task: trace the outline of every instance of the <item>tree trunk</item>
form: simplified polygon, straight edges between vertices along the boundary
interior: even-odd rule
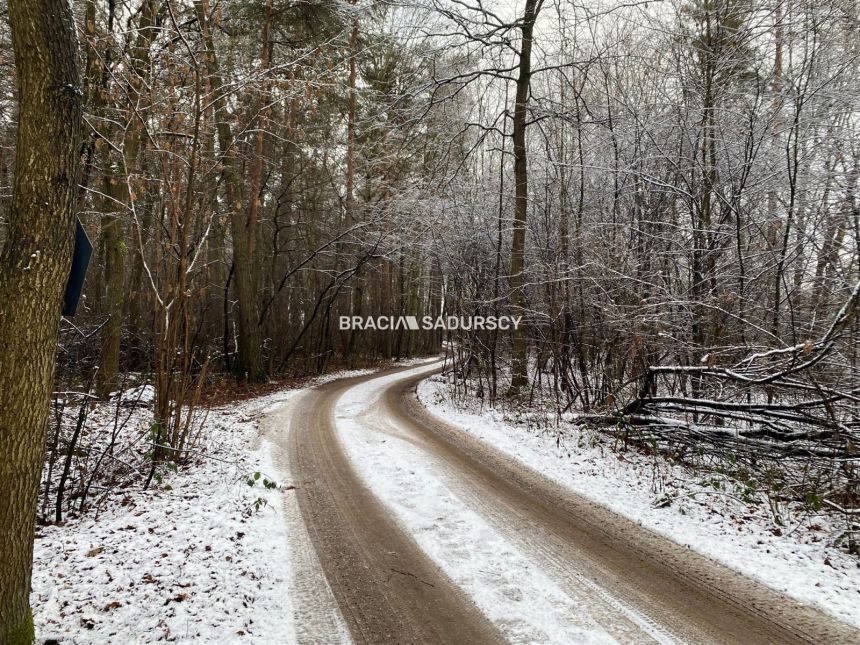
[[[117,211],[117,204],[112,200],[127,197],[127,192],[117,183],[123,180],[113,176],[106,176],[105,194],[114,199],[105,201],[106,208],[111,210],[101,217],[104,267],[105,301],[105,313],[109,316],[102,330],[100,356],[96,382],[96,392],[99,397],[106,398],[118,387],[118,378],[125,295],[125,238],[122,219]]]
[[[526,304],[523,284],[525,235],[528,205],[528,182],[526,140],[527,114],[527,104],[530,86],[532,34],[537,14],[537,0],[527,0],[522,23],[522,42],[519,57],[519,73],[517,81],[513,123],[513,137],[515,196],[515,205],[511,252],[511,267],[509,283],[511,291],[511,304],[514,315],[524,315]],[[528,385],[527,358],[527,332],[525,324],[521,322],[517,329],[512,331],[512,372],[511,389],[512,393],[523,389]]]
[[[252,382],[259,382],[265,379],[265,371],[262,364],[261,337],[257,308],[253,246],[250,235],[248,214],[244,207],[243,188],[240,175],[240,167],[229,119],[231,118],[223,91],[223,85],[208,18],[208,3],[204,0],[196,0],[194,6],[206,50],[205,57],[213,99],[213,106],[217,123],[219,147],[223,165],[222,173],[229,207],[233,249],[234,281],[238,303],[238,357],[234,364],[234,372],[240,377]]]
[[[154,27],[158,6],[155,0],[148,0],[142,8],[135,45],[132,51],[131,72],[126,89],[130,113],[129,122],[123,135],[121,153],[112,155],[110,148],[106,146],[104,179],[105,207],[102,222],[104,257],[105,311],[109,317],[102,331],[99,370],[97,374],[96,393],[104,399],[118,387],[118,374],[126,295],[125,266],[126,247],[123,215],[132,204],[134,197],[129,189],[126,168],[136,163],[141,144],[141,134],[140,117],[135,111],[139,109],[139,99],[150,60],[149,49],[157,31]],[[87,35],[95,37],[94,3],[88,4]],[[92,23],[89,17],[92,6]],[[99,98],[97,104],[103,103]]]
[[[346,189],[344,205],[345,215],[345,226],[347,230],[353,227],[355,222],[355,167],[356,145],[357,79],[357,61],[359,34],[359,19],[354,14],[349,44],[349,91],[347,125]],[[361,310],[362,290],[359,282],[359,278],[355,277],[355,285],[352,290],[347,291],[347,295],[350,300],[346,308],[349,315],[358,315]],[[355,330],[347,330],[346,357],[347,365],[353,367],[356,337]],[[356,0],[350,0],[354,11]]]
[[[268,126],[269,100],[268,79],[264,77],[259,103],[255,141],[250,182],[250,197],[248,221],[248,237],[249,255],[253,257],[257,235],[256,230],[262,198],[262,179],[265,133]],[[273,0],[268,0],[261,38],[261,71],[268,72],[270,65],[270,33],[272,20]],[[259,278],[255,276],[254,283],[259,285]]]
[[[70,266],[74,231],[73,201],[76,196],[82,107],[75,28],[69,3],[58,0],[9,0],[9,18],[17,68],[19,112],[14,183],[7,241],[0,257],[0,433],[3,447],[0,479],[0,645],[28,644],[35,638],[29,602],[34,527],[39,478],[42,465],[63,292]]]

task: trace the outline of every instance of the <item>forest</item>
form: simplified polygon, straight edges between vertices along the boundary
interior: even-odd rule
[[[831,511],[845,520],[844,544],[857,553],[860,483],[860,7],[852,0],[394,0],[37,0],[3,0],[0,29],[0,431],[4,445],[0,486],[11,491],[22,476],[21,496],[39,502],[42,523],[73,503],[81,510],[91,485],[127,468],[147,486],[165,465],[188,462],[208,392],[216,386],[250,390],[286,379],[379,365],[444,352],[454,397],[527,414],[577,420],[639,447],[765,485],[773,497]],[[148,383],[153,393],[146,447],[132,467],[75,451],[87,406]],[[341,327],[340,317],[516,318],[518,325],[461,325],[456,329]],[[94,247],[75,315],[58,316],[77,221]],[[37,516],[6,500],[0,504],[0,545],[27,560],[26,534]],[[28,98],[40,82],[63,84],[51,108]],[[20,614],[21,590],[0,597],[0,620]],[[0,568],[0,587],[23,570],[9,558]],[[27,105],[42,119],[24,122]]]

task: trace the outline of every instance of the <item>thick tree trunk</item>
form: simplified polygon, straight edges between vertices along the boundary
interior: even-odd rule
[[[7,241],[0,258],[0,441],[3,447],[0,463],[0,645],[30,643],[34,636],[29,600],[34,523],[56,351],[61,304],[73,246],[74,220],[72,205],[77,189],[82,97],[79,81],[76,34],[69,3],[59,0],[9,0],[9,14],[18,78],[19,111],[14,184]]]
[[[522,42],[519,57],[519,73],[516,85],[516,92],[513,121],[513,140],[515,195],[515,205],[511,252],[511,266],[509,284],[511,291],[511,303],[514,316],[525,315],[526,301],[523,286],[525,236],[528,206],[528,181],[526,139],[527,115],[527,104],[530,86],[531,64],[532,32],[537,15],[538,0],[527,0],[522,23]],[[528,385],[527,358],[527,329],[522,321],[512,333],[512,369],[511,392],[515,393]]]

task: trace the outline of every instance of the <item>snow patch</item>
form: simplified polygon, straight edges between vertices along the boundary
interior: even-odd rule
[[[150,384],[146,384],[135,387],[119,392],[114,392],[110,394],[110,399],[115,400],[118,398],[124,403],[136,404],[137,403],[144,405],[154,403],[156,394],[154,386]]]
[[[317,564],[294,560],[296,536],[303,527],[290,481],[280,480],[275,445],[259,437],[257,421],[306,392],[307,388],[282,391],[209,411],[191,464],[157,478],[146,492],[139,482],[106,498],[102,511],[37,529],[31,599],[38,638],[70,643],[142,643],[163,640],[202,643],[296,643],[303,632],[300,588],[323,575]],[[332,619],[330,642],[349,642],[339,614]],[[146,401],[151,385],[123,391],[122,400]],[[326,375],[311,382],[308,388],[342,377],[368,373],[363,370]]]

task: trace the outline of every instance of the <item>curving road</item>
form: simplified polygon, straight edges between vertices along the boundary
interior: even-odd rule
[[[480,442],[427,414],[414,396],[415,385],[439,368],[436,363],[417,368],[408,367],[333,382],[312,390],[291,409],[290,431],[276,435],[288,453],[301,513],[336,604],[355,643],[460,643],[535,642],[541,638],[486,602],[480,608],[467,582],[440,567],[427,553],[436,523],[431,522],[417,535],[367,483],[374,473],[360,472],[346,447],[360,432],[380,450],[403,441],[471,516],[480,518],[495,535],[550,581],[593,629],[582,631],[582,640],[539,632],[547,641],[573,642],[812,643],[860,643],[860,632],[688,550],[560,487]],[[495,561],[482,566],[506,569],[506,550],[498,550]],[[524,592],[518,591],[512,602],[520,602]],[[415,466],[412,479],[423,477]],[[326,640],[320,634],[307,642]]]

